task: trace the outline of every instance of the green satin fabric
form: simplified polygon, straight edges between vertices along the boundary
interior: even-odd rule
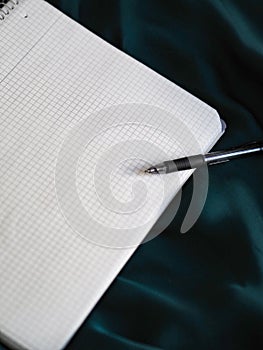
[[[234,350],[263,349],[263,195],[262,182],[263,176],[262,155],[247,158],[209,168],[209,193],[203,213],[194,227],[184,236],[179,236],[179,229],[191,198],[192,186],[191,180],[184,188],[182,204],[173,222],[162,235],[141,246],[119,275],[69,344],[66,350],[148,350],[163,349],[180,350]],[[91,30],[216,108],[228,126],[226,133],[214,149],[219,149],[258,139],[263,139],[263,28],[262,24],[263,6],[260,1],[234,0],[204,0],[200,1],[186,0],[119,0],[95,0],[77,1],[61,0],[53,3]]]

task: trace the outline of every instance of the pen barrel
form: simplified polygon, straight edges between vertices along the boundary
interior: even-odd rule
[[[232,159],[250,155],[257,152],[263,151],[263,141],[257,141],[233,148],[227,150],[212,152],[204,155],[200,154],[168,161],[156,165],[157,173],[170,173],[179,171],[192,169],[199,168],[205,164],[209,165],[216,164],[228,161]]]
[[[263,151],[263,142],[253,142],[248,144],[236,147],[231,149],[220,151],[212,152],[205,155],[204,158],[207,164],[210,165],[228,161],[232,159],[247,156],[254,153],[258,152]]]

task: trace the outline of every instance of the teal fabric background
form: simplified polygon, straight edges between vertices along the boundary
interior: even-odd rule
[[[66,350],[155,350],[159,349],[184,350],[236,350],[263,349],[263,196],[262,181],[263,177],[262,154],[249,158],[235,161],[210,168],[209,193],[203,213],[194,227],[185,236],[180,236],[179,229],[191,197],[192,184],[190,180],[184,188],[182,204],[174,220],[164,233],[150,242],[141,246],[110,287],[81,328],[67,346]],[[100,36],[216,108],[229,127],[214,149],[218,149],[258,139],[263,139],[263,28],[262,24],[263,6],[262,1],[232,0],[165,0],[106,0],[58,1],[52,0],[53,4]]]

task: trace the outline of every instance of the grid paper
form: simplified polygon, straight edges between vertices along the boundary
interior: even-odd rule
[[[162,178],[138,175],[139,169],[163,160],[163,156],[175,157],[209,150],[221,134],[221,123],[216,111],[174,84],[111,46],[43,1],[39,0],[24,0],[12,15],[1,24],[2,45],[8,49],[0,57],[0,97],[1,105],[0,128],[0,296],[0,334],[12,339],[22,347],[39,350],[46,349],[53,350],[62,348],[91,310],[190,174],[167,174],[164,191]],[[110,175],[110,189],[120,208],[127,212],[115,212],[104,194],[107,171],[103,166],[108,158],[113,162],[117,153],[122,161]],[[138,210],[128,211],[126,204],[133,201],[132,184],[139,179],[144,183],[141,194],[146,185],[149,191],[143,206]],[[76,192],[74,197],[70,184],[71,162],[78,144],[81,151],[76,164]],[[25,11],[29,14],[27,20],[20,15],[20,11]],[[83,210],[76,211],[80,202]],[[198,139],[200,150],[196,145]]]

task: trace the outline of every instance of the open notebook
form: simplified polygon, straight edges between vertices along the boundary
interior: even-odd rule
[[[215,110],[179,87],[105,42],[42,0],[13,0],[0,10],[1,49],[0,56],[0,99],[1,103],[0,130],[0,338],[14,348],[60,350],[75,332],[186,180],[192,172],[162,176],[144,176],[139,170],[166,159],[208,151],[222,134],[221,122]]]

